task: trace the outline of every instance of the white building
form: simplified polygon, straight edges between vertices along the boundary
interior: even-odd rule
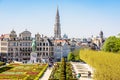
[[[55,40],[54,43],[54,51],[55,61],[60,61],[62,57],[67,57],[67,56],[70,51],[70,47],[67,41],[65,40]]]

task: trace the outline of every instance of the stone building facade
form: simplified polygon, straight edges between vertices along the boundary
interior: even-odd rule
[[[31,36],[31,32],[26,30],[21,33],[20,33],[18,37],[17,36],[16,32],[13,30],[9,33],[11,34],[3,35],[0,37],[0,57],[1,55],[0,59],[3,61],[7,61],[12,60],[23,62],[28,62],[30,59],[30,54],[32,51],[32,46],[31,48],[33,38]],[[37,52],[37,60],[38,62],[42,60],[40,59],[47,59],[54,56],[53,47],[53,45],[50,39],[46,37],[40,37],[42,36],[38,33],[36,33],[34,38],[35,38],[37,45],[36,54]]]

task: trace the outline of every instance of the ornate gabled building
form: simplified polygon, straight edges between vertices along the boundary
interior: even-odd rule
[[[59,11],[57,7],[56,18],[55,18],[54,31],[54,38],[56,39],[60,39],[61,37],[61,31],[60,24],[60,20]]]
[[[26,30],[19,34],[19,37],[17,37],[17,35],[15,31],[13,30],[9,33],[11,34],[6,35],[2,35],[0,38],[0,60],[5,61],[9,61],[11,60],[23,62],[29,62],[30,58],[30,54],[32,51],[32,46],[31,48],[32,43],[32,39],[33,39],[31,36],[31,32]],[[48,59],[50,57],[54,56],[53,47],[53,45],[49,39],[50,38],[45,37],[41,37],[39,33],[38,32],[35,36],[35,38],[37,45],[36,54],[37,52],[37,60],[38,62],[42,60],[40,59]]]

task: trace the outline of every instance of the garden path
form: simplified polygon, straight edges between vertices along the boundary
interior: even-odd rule
[[[52,68],[50,69],[51,68],[47,68],[46,72],[44,74],[39,80],[48,80],[51,73],[52,72]]]
[[[79,73],[81,74],[81,78],[80,76],[79,80],[92,80],[93,74],[93,70],[88,64],[81,62],[72,62],[70,63],[74,66],[73,67],[77,75]],[[91,73],[91,77],[88,78],[88,71],[92,72]]]

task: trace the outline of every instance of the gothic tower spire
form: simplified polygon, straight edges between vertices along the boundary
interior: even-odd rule
[[[58,7],[57,6],[56,18],[55,18],[54,31],[54,38],[56,39],[60,39],[61,37],[61,32],[60,23],[60,19]]]

